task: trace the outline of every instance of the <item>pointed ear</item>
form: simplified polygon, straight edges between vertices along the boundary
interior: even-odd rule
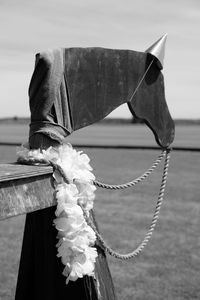
[[[157,64],[160,69],[163,69],[164,58],[165,54],[165,45],[167,37],[167,34],[165,34],[146,50],[145,52],[150,54],[156,58],[157,60]]]

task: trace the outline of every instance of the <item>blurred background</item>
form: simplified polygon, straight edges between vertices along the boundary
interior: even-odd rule
[[[118,298],[122,300],[162,300],[200,299],[200,287],[199,283],[200,265],[199,249],[200,245],[199,229],[200,199],[199,171],[200,165],[200,105],[199,62],[200,42],[199,38],[200,18],[200,2],[196,0],[151,0],[147,1],[123,0],[87,0],[83,1],[55,0],[32,1],[26,0],[0,0],[0,150],[0,163],[4,163],[16,161],[16,147],[27,140],[29,127],[28,87],[33,72],[36,53],[50,48],[63,47],[86,47],[93,46],[144,51],[164,34],[168,32],[163,72],[165,80],[166,97],[170,112],[176,123],[176,137],[174,142],[165,199],[158,224],[149,245],[136,260],[122,263],[109,258],[109,263]],[[134,121],[126,105],[122,105],[108,116],[105,121],[77,131],[68,140],[77,148],[81,147],[90,156],[96,177],[101,180],[116,184],[126,182],[142,174],[152,163],[159,153],[153,134],[145,125]],[[105,238],[113,247],[122,252],[128,252],[137,246],[142,239],[150,223],[157,197],[162,171],[162,165],[148,181],[134,189],[124,191],[108,192],[97,191],[95,209],[99,226]],[[14,299],[25,217],[21,216],[0,222],[0,299]],[[114,149],[98,149],[99,146],[109,146]],[[125,149],[117,149],[118,145]]]

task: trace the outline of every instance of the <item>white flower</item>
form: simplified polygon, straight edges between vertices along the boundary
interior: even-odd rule
[[[78,191],[76,185],[72,184],[71,184],[61,183],[63,184],[58,184],[56,188],[57,207],[56,212],[56,216],[58,216],[69,207],[69,208],[72,206],[77,204],[78,195]]]
[[[85,229],[85,236],[87,237],[89,244],[94,245],[94,244],[96,240],[96,235],[93,229],[89,226],[88,225]]]
[[[57,258],[58,257],[63,257],[61,258],[66,259],[67,262],[71,260],[72,258],[73,260],[73,252],[71,248],[70,249],[68,241],[63,241],[61,245],[58,248]]]
[[[16,148],[16,153],[19,158],[28,157],[29,152],[30,150],[27,144],[26,145],[25,144],[21,145],[22,146]]]
[[[70,281],[68,280],[75,281],[79,278],[82,278],[84,275],[83,269],[80,263],[77,262],[73,264],[73,267],[69,267],[68,265],[66,266],[63,272],[63,275],[67,276],[66,283],[66,284]]]
[[[88,256],[90,260],[92,263],[95,263],[97,256],[98,256],[96,248],[92,247],[88,247],[86,251],[87,258]]]
[[[78,279],[78,278],[82,278],[84,275],[93,276],[94,276],[94,264],[97,256],[97,252],[95,248],[93,248],[89,247],[86,252],[76,256],[74,258],[71,265],[71,267],[70,269],[68,264],[62,273],[66,276],[67,276],[66,283],[70,282],[68,281],[70,280],[74,281]],[[71,268],[71,273],[70,271]]]
[[[61,160],[57,163],[62,166],[63,170],[70,180],[73,180],[74,178],[90,180],[94,180],[95,178],[92,172],[90,172],[92,169],[89,163],[90,161],[89,157],[85,154],[81,154],[83,153],[81,151],[77,152],[78,151],[74,150],[70,144],[68,144],[58,148],[58,150],[60,159]]]
[[[94,192],[96,189],[96,187],[92,184],[90,182],[82,181],[76,181],[76,185],[79,191],[78,199],[78,203],[87,211],[90,211],[93,207],[93,202],[95,198],[95,196]]]
[[[49,149],[43,150],[42,149],[42,153],[45,159],[49,161],[54,161],[56,164],[59,159],[59,154],[57,150],[51,146],[52,147],[47,148]]]
[[[66,217],[60,217],[54,220],[54,223],[56,227],[56,229],[62,232],[64,232],[63,236],[68,236],[75,233],[75,232],[80,231],[82,226],[83,226],[84,222],[84,218],[79,218],[72,216],[68,216]]]

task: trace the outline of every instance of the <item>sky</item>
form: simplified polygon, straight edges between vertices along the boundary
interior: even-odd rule
[[[50,48],[65,47],[101,47],[144,51],[164,34],[168,32],[163,72],[165,80],[165,93],[170,112],[173,118],[190,118],[195,119],[200,118],[200,83],[199,75],[200,59],[200,0],[142,0],[138,1],[132,0],[36,0],[0,0],[0,102],[1,106],[0,117],[29,117],[28,88],[34,67],[35,54]],[[129,118],[130,114],[125,104],[112,113],[111,117]]]

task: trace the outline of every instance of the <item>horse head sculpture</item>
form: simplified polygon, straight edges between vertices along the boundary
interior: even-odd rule
[[[169,112],[165,99],[164,88],[164,80],[161,70],[163,66],[165,35],[144,52],[140,52],[129,50],[118,50],[94,47],[88,48],[63,48],[36,54],[36,63],[29,89],[31,115],[30,136],[36,133],[43,133],[59,141],[74,131],[99,121],[105,117],[116,108],[122,104],[127,103],[130,110],[134,116],[143,120],[151,129],[159,146],[166,148],[171,144],[174,138],[174,124]]]
[[[164,81],[161,71],[163,64],[165,35],[145,52],[139,52],[128,50],[116,50],[100,48],[75,48],[57,49],[37,54],[34,72],[30,83],[29,92],[31,119],[29,139],[30,148],[37,148],[44,149],[50,146],[56,147],[64,141],[62,140],[74,131],[103,119],[108,114],[123,103],[127,103],[133,115],[144,120],[154,133],[157,142],[164,150],[151,168],[136,180],[121,186],[132,186],[146,178],[155,168],[155,167],[165,154],[165,160],[160,190],[156,207],[152,222],[144,239],[134,252],[124,255],[114,254],[115,257],[126,259],[135,256],[140,253],[149,240],[155,227],[163,197],[166,182],[169,158],[169,149],[165,149],[172,143],[174,136],[174,124],[167,107],[164,94]],[[113,285],[104,253],[104,243],[100,240],[98,248],[98,259],[95,266],[95,272],[98,276],[94,280],[93,276],[85,276],[75,284],[66,287],[65,282],[61,276],[60,270],[63,266],[61,261],[56,256],[54,244],[58,232],[50,229],[55,215],[54,207],[37,211],[27,216],[16,295],[16,299],[27,299],[30,293],[30,285],[35,286],[32,295],[32,299],[41,299],[41,294],[50,299],[65,297],[64,295],[73,294],[74,299],[116,299]],[[97,186],[103,186],[95,180]],[[91,220],[95,220],[91,211]],[[108,247],[109,253],[114,253]],[[98,230],[94,232],[99,235]]]

